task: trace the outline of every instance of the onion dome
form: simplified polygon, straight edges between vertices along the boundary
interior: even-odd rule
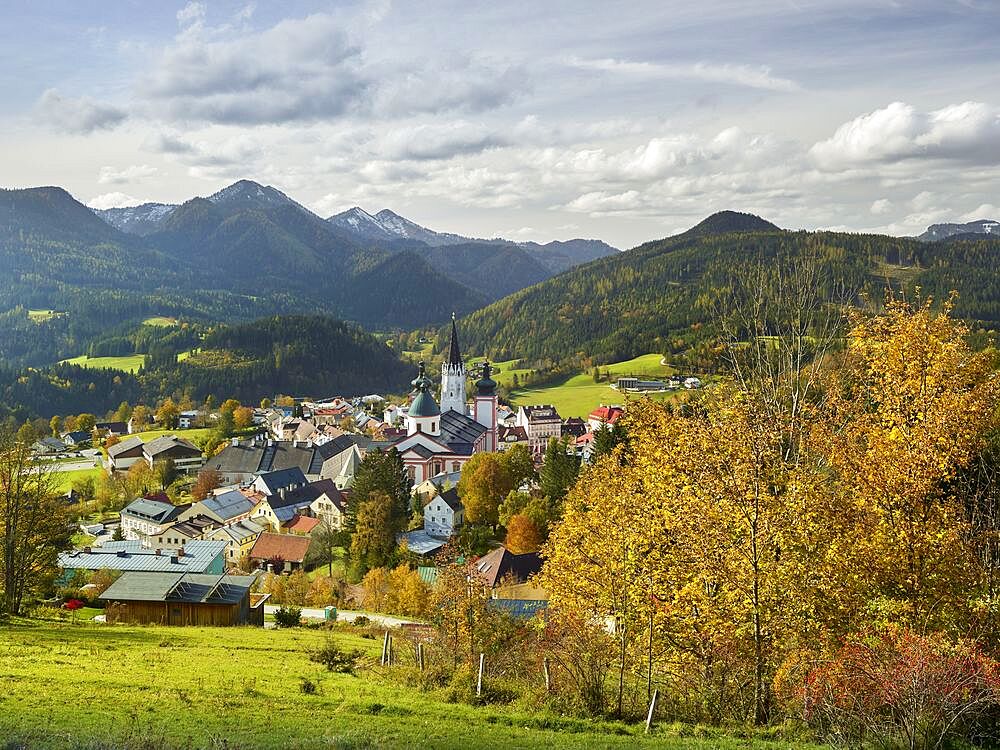
[[[434,417],[440,414],[439,406],[429,391],[432,381],[426,376],[424,363],[420,362],[418,377],[411,382],[415,389],[415,395],[410,405],[407,413],[409,417]]]
[[[486,397],[492,397],[495,393],[497,386],[497,382],[491,378],[491,367],[488,361],[484,361],[482,368],[482,378],[476,382],[476,386],[478,395]]]

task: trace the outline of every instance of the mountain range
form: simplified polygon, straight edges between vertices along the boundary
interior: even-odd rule
[[[977,220],[972,222],[962,223],[949,223],[937,224],[929,226],[926,231],[916,238],[925,241],[935,241],[965,235],[972,236],[981,235],[1000,236],[1000,222],[993,220]]]

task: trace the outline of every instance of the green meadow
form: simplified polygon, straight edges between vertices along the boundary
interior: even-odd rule
[[[86,355],[81,355],[64,361],[65,363],[93,369],[112,369],[135,373],[144,362],[144,354],[133,354],[119,357],[99,357],[91,358]]]
[[[515,705],[474,706],[454,701],[445,687],[426,691],[404,685],[402,672],[415,673],[413,667],[379,667],[379,634],[364,639],[359,630],[337,630],[332,636],[340,647],[364,653],[356,676],[329,672],[309,659],[309,652],[326,642],[327,632],[303,629],[136,627],[91,624],[70,616],[67,621],[17,620],[0,628],[0,736],[9,748],[68,749],[212,748],[235,750],[255,748],[524,748],[681,748],[686,749],[803,747],[789,742],[739,739],[696,727],[663,725],[646,737],[642,725],[583,720],[550,713],[543,708]],[[316,687],[311,694],[301,687],[308,683]]]

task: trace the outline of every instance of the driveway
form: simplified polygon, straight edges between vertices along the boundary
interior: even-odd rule
[[[337,610],[337,622],[352,622],[359,617],[366,617],[373,623],[388,628],[393,628],[408,624],[421,624],[419,621],[376,613],[360,611]],[[325,614],[323,609],[315,608],[301,608],[301,618],[325,620]],[[265,614],[273,614],[281,607],[264,604]]]

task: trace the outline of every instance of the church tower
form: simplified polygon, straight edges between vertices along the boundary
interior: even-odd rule
[[[482,367],[482,378],[476,383],[475,412],[475,421],[487,428],[485,447],[485,452],[495,452],[497,448],[497,406],[498,402],[496,392],[497,383],[492,379],[490,363],[486,360]]]
[[[408,426],[408,435],[420,433],[436,437],[440,435],[440,410],[429,390],[433,382],[426,376],[424,363],[420,361],[418,376],[411,383],[414,388],[412,400],[408,408],[407,420]]]
[[[440,406],[441,412],[452,410],[462,414],[467,414],[466,391],[466,371],[461,356],[458,343],[456,319],[453,312],[452,319],[452,326],[450,346],[447,358],[442,365],[442,380]]]

